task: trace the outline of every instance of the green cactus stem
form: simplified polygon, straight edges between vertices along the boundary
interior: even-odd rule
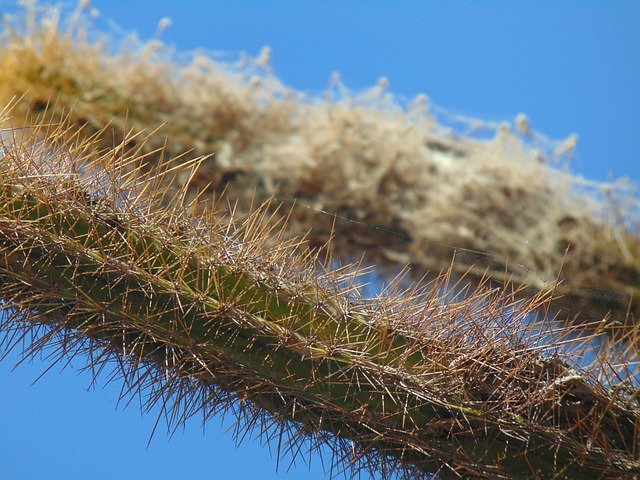
[[[445,296],[441,284],[366,300],[352,287],[357,277],[342,268],[332,272],[318,252],[310,252],[301,241],[283,241],[266,206],[241,222],[209,212],[199,213],[179,195],[168,208],[162,198],[171,192],[171,177],[197,167],[197,162],[167,163],[141,177],[142,150],[124,156],[122,146],[102,150],[88,141],[62,140],[61,127],[42,126],[5,135],[0,146],[0,295],[5,310],[0,326],[5,350],[21,343],[30,355],[53,346],[63,356],[79,350],[97,370],[109,357],[119,360],[131,392],[150,392],[151,402],[162,403],[170,421],[182,422],[198,411],[217,412],[232,408],[241,420],[263,432],[275,425],[282,432],[296,432],[279,451],[296,451],[296,445],[305,440],[329,445],[342,468],[355,474],[362,468],[390,477],[394,473],[426,478],[433,473],[452,478],[629,478],[640,475],[638,384],[627,388],[604,354],[594,369],[575,367],[576,351],[539,343],[550,331],[526,321],[528,313],[548,300],[547,293],[527,302],[515,301],[514,292],[479,288],[456,300]],[[553,334],[558,345],[575,342],[571,325]],[[623,365],[633,372],[633,359]]]

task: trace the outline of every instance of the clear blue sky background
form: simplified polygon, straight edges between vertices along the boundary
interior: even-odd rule
[[[381,75],[389,78],[392,91],[408,98],[425,92],[434,103],[453,111],[491,120],[511,120],[519,111],[528,114],[535,128],[552,137],[560,139],[575,131],[581,138],[573,170],[589,178],[603,180],[610,174],[640,180],[640,2],[526,2],[329,1],[135,1],[97,0],[92,3],[108,18],[127,31],[137,30],[144,39],[152,35],[161,17],[170,17],[174,24],[162,37],[182,51],[198,48],[257,54],[263,45],[272,45],[274,71],[289,86],[316,94],[327,86],[332,71],[339,71],[348,87],[357,90],[372,86]],[[10,370],[18,356],[12,354],[0,364],[0,479],[63,479],[224,478],[243,479],[326,478],[316,457],[310,471],[302,463],[287,473],[286,464],[276,474],[274,458],[254,441],[247,440],[236,450],[229,432],[216,421],[210,422],[204,436],[196,420],[170,440],[160,431],[146,448],[156,415],[141,416],[135,407],[115,409],[119,384],[89,390],[90,376],[56,368],[31,385],[48,364],[40,361]],[[7,9],[10,2],[3,1],[0,7]]]

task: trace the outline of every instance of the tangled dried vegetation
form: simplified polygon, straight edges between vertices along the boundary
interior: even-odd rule
[[[200,413],[206,419],[227,411],[237,416],[238,438],[252,430],[277,445],[278,455],[295,457],[325,445],[332,454],[330,475],[367,471],[389,477],[496,478],[637,478],[640,474],[640,386],[638,382],[639,325],[601,322],[596,311],[610,309],[622,321],[638,307],[631,297],[638,286],[638,249],[633,202],[614,223],[605,199],[623,187],[578,192],[580,181],[554,165],[552,155],[528,149],[524,136],[537,137],[520,118],[520,135],[501,127],[491,141],[447,135],[419,98],[410,109],[399,109],[381,85],[369,93],[310,102],[283,88],[268,71],[250,62],[232,72],[201,56],[185,67],[172,61],[160,44],[110,54],[104,41],[92,41],[79,9],[64,26],[53,9],[40,13],[31,3],[25,25],[6,19],[0,50],[0,100],[9,105],[0,117],[0,299],[0,352],[21,349],[29,357],[46,350],[48,359],[84,358],[92,374],[113,368],[125,384],[123,396],[142,396],[148,409],[161,405],[170,428]],[[410,263],[414,272],[446,271],[430,284],[405,288],[401,277],[376,298],[367,299],[359,292],[357,267],[334,268],[333,257],[359,255],[364,248],[369,259],[388,266]],[[535,316],[569,306],[590,310],[560,323]],[[292,208],[277,207],[281,199],[296,199]],[[295,238],[310,229],[305,242]],[[458,249],[454,263],[449,245]]]
[[[252,200],[272,197],[287,203],[290,229],[294,235],[307,235],[313,245],[325,245],[333,230],[332,246],[341,257],[358,258],[364,249],[370,262],[393,269],[410,263],[415,277],[447,269],[456,252],[455,272],[489,277],[501,284],[507,279],[528,284],[530,294],[543,290],[560,278],[555,312],[589,321],[610,314],[611,322],[633,322],[640,306],[640,241],[637,230],[638,203],[626,184],[594,185],[569,174],[562,164],[575,141],[546,145],[522,115],[514,128],[506,124],[494,129],[495,135],[489,140],[451,133],[432,114],[425,96],[419,96],[406,108],[400,108],[386,88],[385,80],[364,94],[353,95],[335,78],[323,99],[310,99],[282,85],[270,72],[268,48],[257,59],[243,58],[234,65],[221,65],[201,53],[182,63],[158,40],[142,46],[132,38],[113,53],[110,48],[114,41],[96,35],[87,25],[81,8],[63,20],[56,9],[40,10],[30,1],[23,17],[6,17],[0,45],[0,103],[20,99],[14,110],[27,126],[45,110],[60,116],[71,111],[71,118],[87,137],[100,132],[105,147],[122,140],[127,132],[147,132],[147,154],[166,144],[167,156],[212,154],[188,184],[191,194],[205,187],[234,201],[237,210],[249,213]],[[186,185],[184,177],[177,179],[176,189]],[[486,128],[488,124],[477,123],[473,128]],[[137,146],[135,138],[127,147]]]

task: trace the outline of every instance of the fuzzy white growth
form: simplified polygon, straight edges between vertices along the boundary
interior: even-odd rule
[[[636,254],[640,248],[636,225],[640,223],[639,202],[632,188],[616,183],[615,194],[604,193],[602,185],[569,174],[568,168],[577,147],[576,135],[559,144],[534,130],[524,115],[517,116],[514,130],[508,125],[454,115],[419,97],[405,109],[389,90],[385,77],[366,92],[351,92],[335,74],[323,99],[308,96],[284,86],[270,70],[271,48],[265,47],[257,58],[226,64],[198,53],[189,61],[173,55],[157,41],[146,45],[134,44],[113,55],[101,42],[91,42],[80,16],[68,31],[59,31],[58,13],[47,11],[40,15],[32,4],[26,28],[15,19],[7,22],[0,55],[0,98],[7,102],[17,95],[23,99],[17,106],[24,115],[45,104],[60,112],[76,106],[76,120],[88,135],[110,125],[112,129],[103,139],[107,144],[129,132],[154,131],[144,147],[148,153],[165,145],[172,157],[190,151],[198,155],[212,155],[190,182],[191,195],[207,184],[211,191],[224,192],[239,211],[249,211],[253,196],[263,200],[272,195],[294,207],[288,218],[292,232],[299,235],[312,231],[308,240],[317,246],[325,244],[337,218],[334,248],[345,256],[358,257],[364,248],[382,265],[394,270],[410,262],[417,277],[448,268],[454,250],[482,252],[482,256],[457,252],[456,272],[489,273],[499,283],[510,277],[543,289],[561,273],[562,309],[572,316],[580,311],[587,321],[611,311],[616,321],[627,321],[628,314],[640,314],[638,284],[628,284],[621,272],[640,272]],[[598,299],[603,295],[612,299],[605,308]],[[370,228],[376,229],[375,241],[371,241]]]

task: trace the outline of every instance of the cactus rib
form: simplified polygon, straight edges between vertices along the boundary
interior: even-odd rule
[[[290,449],[307,437],[331,445],[344,468],[426,477],[437,471],[442,477],[507,478],[547,477],[618,478],[640,473],[638,452],[640,406],[615,395],[608,384],[572,367],[564,357],[543,354],[552,347],[532,347],[520,340],[535,333],[522,319],[546,299],[543,295],[524,305],[506,292],[476,290],[461,300],[444,302],[436,293],[417,290],[367,302],[342,285],[354,279],[328,270],[320,276],[319,253],[306,253],[301,242],[274,243],[266,207],[240,225],[209,214],[190,214],[179,198],[170,209],[157,199],[166,193],[163,180],[172,167],[151,172],[144,178],[119,174],[138,165],[138,156],[118,158],[118,147],[100,154],[112,156],[107,163],[88,143],[60,140],[59,130],[46,125],[1,144],[0,171],[0,291],[5,313],[0,328],[8,337],[4,347],[9,349],[43,327],[46,333],[27,347],[33,353],[52,343],[65,355],[75,346],[114,356],[126,367],[124,377],[134,392],[148,385],[131,373],[147,371],[158,402],[169,402],[173,392],[184,392],[181,420],[204,408],[215,412],[240,404],[238,416],[295,431]],[[566,325],[562,333],[567,339],[573,332]]]

